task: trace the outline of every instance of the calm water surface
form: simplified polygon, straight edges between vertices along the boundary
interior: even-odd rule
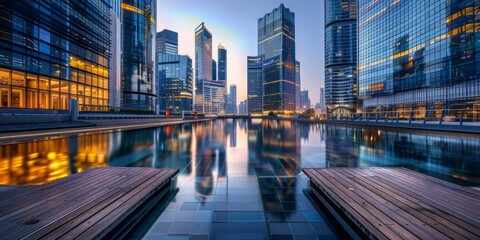
[[[177,180],[178,192],[145,235],[145,239],[207,239],[220,239],[241,237],[249,239],[281,238],[294,235],[296,239],[338,238],[338,232],[303,192],[307,185],[307,180],[301,172],[301,168],[312,167],[324,168],[340,167],[401,166],[458,184],[480,186],[480,136],[406,130],[382,130],[372,127],[350,127],[315,124],[304,124],[273,120],[219,120],[208,122],[120,132],[118,131],[57,138],[40,141],[0,145],[0,185],[34,185],[46,183],[93,167],[118,166],[167,168],[180,168],[180,174]]]

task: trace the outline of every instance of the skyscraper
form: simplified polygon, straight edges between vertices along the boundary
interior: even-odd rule
[[[227,51],[225,48],[225,47],[220,44],[218,47],[218,80],[221,81],[226,81],[227,79]]]
[[[225,106],[225,84],[221,81],[212,81],[213,74],[212,59],[212,35],[204,23],[201,23],[195,30],[195,107],[195,111],[204,113],[208,115],[216,115],[223,111]]]
[[[309,96],[308,90],[305,89],[301,91],[300,96],[300,100],[301,110],[302,112],[307,110],[311,108],[311,102]]]
[[[320,100],[319,102],[320,108],[324,108],[326,107],[325,102],[325,89],[326,88],[322,87],[320,89]]]
[[[230,85],[230,93],[227,95],[226,100],[226,113],[229,114],[236,114],[237,112],[237,100],[236,102],[237,94],[237,88],[235,84],[231,84],[233,85]]]
[[[156,52],[159,53],[173,54],[174,55],[178,54],[178,33],[167,29],[162,30],[164,31],[158,32],[156,34]]]
[[[79,110],[98,111],[108,111],[109,97],[108,91],[109,85],[109,65],[111,36],[110,29],[110,5],[108,1],[102,0],[76,1],[70,4],[61,1],[46,0],[42,1],[0,1],[0,108],[56,109],[63,110],[70,109],[70,99],[77,99],[79,104]]]
[[[404,1],[397,1],[391,4],[386,2],[375,2],[359,0],[359,96],[363,101],[363,107],[365,112],[395,111],[403,118],[409,118],[411,110],[418,117],[439,117],[443,115],[459,116],[462,111],[467,110],[468,118],[479,119],[478,112],[480,108],[480,39],[478,21],[478,13],[480,9],[479,1],[442,0],[429,2],[408,0]],[[377,17],[380,8],[384,9],[381,17]]]
[[[215,81],[217,80],[217,63],[213,58],[212,60],[212,80]]]
[[[296,88],[295,95],[295,111],[301,111],[302,105],[300,102],[301,83],[300,65],[300,61],[296,61],[295,68],[295,84]]]
[[[154,39],[156,31],[156,25],[155,21],[156,13],[156,0],[123,0],[121,5],[123,10],[122,19],[122,39],[123,43],[122,72],[123,81],[122,104],[123,108],[137,109],[154,110],[156,100],[155,83],[155,43]]]
[[[121,60],[122,43],[121,26],[121,0],[109,0],[110,4],[110,30],[111,34],[110,39],[111,43],[109,53],[110,51],[111,57],[109,63],[109,69],[110,67],[109,76],[108,86],[109,92],[109,101],[108,103],[109,107],[120,108],[121,106],[121,96],[122,90],[121,79],[121,65],[122,67]]]
[[[260,56],[248,56],[247,59],[247,90],[248,114],[262,114],[263,112],[263,58]]]
[[[357,20],[357,0],[325,0],[325,96],[328,112],[338,115],[354,112],[356,108],[357,90]]]
[[[192,111],[193,103],[193,84],[192,61],[188,56],[174,55],[173,54],[157,53],[156,61],[157,63],[157,74],[156,78],[158,82],[157,90],[158,94],[157,102],[159,111],[169,110],[174,113],[179,113],[182,111]]]
[[[293,113],[295,110],[296,91],[295,68],[295,14],[292,12],[282,4],[280,6],[258,20],[258,55],[263,57],[264,88],[263,103],[263,113],[268,114],[269,112],[286,113]]]

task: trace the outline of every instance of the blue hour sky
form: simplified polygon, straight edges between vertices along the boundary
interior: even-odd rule
[[[214,46],[213,57],[217,60],[217,45],[221,43],[228,51],[227,65],[228,71],[227,84],[237,84],[237,104],[247,98],[247,56],[255,56],[257,52],[257,20],[283,3],[288,8],[295,13],[296,35],[296,58],[301,64],[301,79],[302,89],[308,89],[313,105],[319,101],[319,89],[324,83],[324,3],[320,0],[286,0],[282,1],[274,0],[159,0],[157,4],[157,30],[168,29],[179,32],[179,53],[190,56],[194,62],[194,30],[201,22],[205,22],[212,33]]]

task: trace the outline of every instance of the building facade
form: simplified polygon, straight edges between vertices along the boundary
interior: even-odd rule
[[[122,108],[133,109],[140,109],[154,111],[156,103],[155,62],[155,51],[156,17],[156,0],[123,0],[121,5],[122,7],[122,43],[123,47],[122,52],[122,104]]]
[[[183,56],[175,54],[157,53],[156,59],[157,65],[157,74],[156,78],[158,82],[157,89],[158,94],[157,103],[159,111],[161,112],[169,110],[173,113],[180,113],[183,111],[193,111],[193,77],[192,60],[187,56]]]
[[[239,110],[239,114],[241,115],[245,115],[249,114],[248,111],[248,103],[245,99],[244,101],[241,101],[238,108]]]
[[[226,82],[227,80],[227,51],[225,47],[220,44],[218,47],[218,80]]]
[[[229,88],[229,93],[230,94],[226,95],[226,114],[237,114],[237,100],[236,102],[237,96],[237,88],[235,84],[231,84]]]
[[[204,113],[207,115],[215,115],[224,112],[225,102],[225,84],[220,81],[215,81],[212,79],[213,75],[212,46],[212,35],[205,24],[206,23],[201,23],[195,30],[195,104],[195,111]]]
[[[263,60],[262,56],[247,56],[247,90],[248,114],[263,114]]]
[[[77,99],[81,111],[104,111],[108,109],[109,99],[109,53],[111,41],[110,26],[110,3],[106,0],[98,0],[76,1],[69,4],[61,1],[43,0],[45,1],[33,0],[29,1],[0,1],[0,108],[58,109],[63,110],[69,109],[70,99]]]
[[[357,99],[357,4],[357,0],[326,0],[325,3],[325,99],[328,110],[328,112],[337,115],[348,114],[356,111]]]
[[[295,110],[296,112],[300,111],[302,106],[300,102],[301,83],[300,65],[300,61],[296,61],[295,68],[295,74],[296,72],[295,79],[296,90],[295,95]]]
[[[164,31],[158,32],[156,34],[156,52],[159,53],[173,54],[174,55],[178,54],[178,33],[167,29],[162,30]]]
[[[289,114],[295,111],[296,90],[295,71],[295,14],[282,4],[278,7],[258,20],[258,55],[263,57],[263,70],[264,78],[263,113],[267,114],[270,112]]]
[[[110,40],[111,42],[109,51],[111,55],[109,63],[109,69],[110,67],[108,87],[109,91],[109,102],[108,104],[110,108],[121,108],[121,92],[122,94],[121,85],[121,72],[122,74],[121,67],[122,37],[121,32],[121,0],[109,0],[110,4],[110,27],[111,35]]]
[[[391,3],[359,0],[359,96],[363,101],[364,111],[369,112],[394,111],[402,118],[408,118],[411,111],[418,116],[427,116],[458,115],[462,111],[467,111],[470,117],[479,119],[480,101],[480,27],[478,21],[478,14],[480,10],[480,1],[468,1],[444,0],[427,2],[410,0]]]
[[[217,64],[216,60],[212,59],[212,80],[215,81],[217,80]]]
[[[325,89],[326,88],[322,87],[320,89],[320,97],[319,106],[320,108],[324,108],[326,107],[325,102]]]
[[[309,97],[309,93],[307,89],[306,91],[305,89],[301,91],[300,95],[300,99],[301,111],[303,112],[311,108],[311,102]]]

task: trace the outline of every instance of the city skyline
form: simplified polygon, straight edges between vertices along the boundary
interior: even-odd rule
[[[302,83],[301,88],[309,89],[313,103],[319,102],[319,89],[324,84],[323,35],[323,11],[324,6],[322,2],[315,2],[301,3],[293,0],[279,1],[273,0],[254,2],[250,0],[226,4],[217,0],[213,0],[206,3],[198,3],[187,0],[159,2],[157,9],[157,32],[167,29],[178,32],[179,36],[179,54],[186,55],[194,58],[194,28],[203,21],[214,34],[213,47],[221,44],[229,50],[228,60],[229,64],[227,85],[236,84],[238,88],[237,103],[247,99],[247,66],[246,57],[256,55],[257,49],[257,20],[266,13],[277,7],[282,3],[292,11],[296,13],[296,60],[302,63]],[[231,18],[231,9],[235,9],[237,15],[241,15],[241,18]],[[318,27],[318,31],[311,31],[312,23]],[[214,51],[213,59],[218,59],[216,51]],[[255,4],[255,8],[250,8],[250,3]]]

